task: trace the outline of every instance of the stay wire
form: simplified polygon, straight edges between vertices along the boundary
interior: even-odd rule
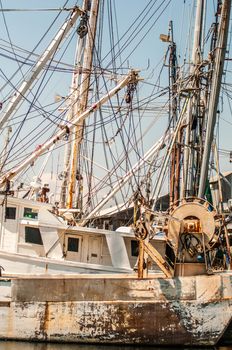
[[[51,24],[50,24],[48,28],[38,42],[34,47],[32,51],[29,52],[27,57],[25,58],[25,62],[22,63],[21,67],[22,67],[36,50],[44,39],[51,29],[61,14],[61,10],[55,17]],[[10,82],[17,73],[18,73],[20,69],[18,68],[11,76],[8,80],[10,80]],[[5,84],[1,89],[0,91],[5,88]],[[65,2],[67,3],[70,1],[68,0]],[[17,83],[20,84],[20,82]],[[68,19],[68,16],[67,17]],[[13,91],[14,93],[14,90]]]
[[[37,95],[38,94],[39,94],[40,89],[46,76],[47,72],[46,70],[45,73],[42,79],[30,105],[28,111],[22,121],[18,129],[13,136],[14,136],[14,139],[12,143],[8,152],[8,154],[9,156],[15,144],[21,130],[31,109],[33,106],[35,99],[36,101]],[[52,61],[52,57],[49,63],[50,65]],[[55,51],[53,54],[53,58],[56,53]],[[5,164],[5,160],[3,165],[4,166]],[[62,40],[62,39],[63,38],[59,39]]]

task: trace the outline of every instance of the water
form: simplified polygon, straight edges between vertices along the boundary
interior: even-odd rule
[[[60,344],[54,343],[50,344],[46,343],[34,343],[24,342],[4,341],[0,341],[0,350],[176,350],[181,348],[179,347],[165,347],[143,346],[126,346],[118,345],[120,346],[114,345],[94,345],[72,344]],[[180,349],[184,350],[203,350],[207,349],[211,350],[232,350],[232,344],[230,345],[204,348],[198,347],[190,348],[192,347],[184,347]]]

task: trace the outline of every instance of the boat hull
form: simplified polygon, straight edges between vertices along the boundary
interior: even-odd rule
[[[47,278],[43,277],[31,278],[2,279],[0,285],[0,338],[7,339],[66,342],[148,344],[163,345],[215,345],[219,341],[232,319],[232,274],[220,274],[216,276],[179,277],[168,279],[158,277],[141,280],[126,276],[122,278],[105,276],[95,277],[84,276],[68,278],[57,277]]]
[[[97,274],[104,274],[111,273],[109,274],[127,273],[131,273],[133,269],[126,269],[118,268],[111,266],[106,266],[98,264],[84,263],[76,261],[70,261],[62,259],[54,259],[50,258],[42,257],[29,256],[16,253],[12,253],[4,252],[0,250],[0,266],[4,267],[5,271],[10,274],[33,274],[31,275],[40,274],[47,274],[51,275],[64,274]]]

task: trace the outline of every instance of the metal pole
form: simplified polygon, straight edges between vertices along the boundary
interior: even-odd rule
[[[173,148],[175,142],[178,134],[180,131],[181,126],[183,121],[183,117],[188,103],[188,99],[187,99],[183,108],[182,112],[176,125],[174,133],[170,141],[168,148],[168,152],[167,152],[161,167],[157,183],[156,184],[152,197],[154,200],[154,206],[158,198],[158,197],[160,193],[161,187],[163,183],[167,168],[168,162],[170,158]]]
[[[169,48],[170,52],[169,61],[169,74],[170,96],[170,111],[169,111],[171,119],[172,117],[172,124],[174,128],[177,121],[177,86],[176,82],[177,78],[177,70],[176,49],[176,45],[174,41],[173,34],[173,24],[171,20],[169,26],[170,40],[170,44]],[[173,203],[176,196],[179,197],[179,191],[177,183],[179,182],[179,175],[177,179],[178,172],[177,170],[180,159],[178,150],[180,145],[174,144],[171,157],[170,174],[170,206]]]
[[[221,85],[221,81],[223,72],[225,56],[227,44],[227,40],[229,28],[230,15],[231,7],[231,0],[224,0],[222,7],[221,14],[221,18],[215,57],[215,64],[214,66],[212,88],[210,94],[209,106],[208,111],[208,122],[206,132],[206,136],[204,144],[205,146],[203,154],[202,165],[201,169],[200,178],[198,197],[203,198],[204,197],[206,181],[208,176],[208,171],[210,154],[214,133],[214,129],[216,121],[218,103]]]
[[[190,169],[190,164],[192,164],[193,152],[191,149],[191,128],[192,114],[193,102],[190,98],[189,103],[187,110],[187,114],[186,121],[183,123],[187,124],[186,131],[185,139],[184,160],[183,170],[184,170],[182,181],[181,192],[181,198],[185,197],[186,190],[192,190],[193,185],[192,180],[188,181],[192,174],[192,169]],[[190,68],[190,75],[193,75],[196,67],[200,60],[201,48],[201,39],[203,18],[203,14],[204,4],[205,0],[197,0],[197,5],[195,19],[194,35],[192,53],[192,64]],[[193,78],[192,81],[193,88],[195,84],[195,78]]]

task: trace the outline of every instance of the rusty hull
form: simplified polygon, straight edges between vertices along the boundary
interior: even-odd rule
[[[159,277],[140,280],[131,276],[89,276],[83,275],[67,277],[35,277],[1,278],[0,283],[0,339],[9,339],[70,342],[101,343],[147,344],[162,345],[213,345],[217,343],[225,331],[232,319],[232,273],[220,273],[212,276],[177,277],[170,279]]]

